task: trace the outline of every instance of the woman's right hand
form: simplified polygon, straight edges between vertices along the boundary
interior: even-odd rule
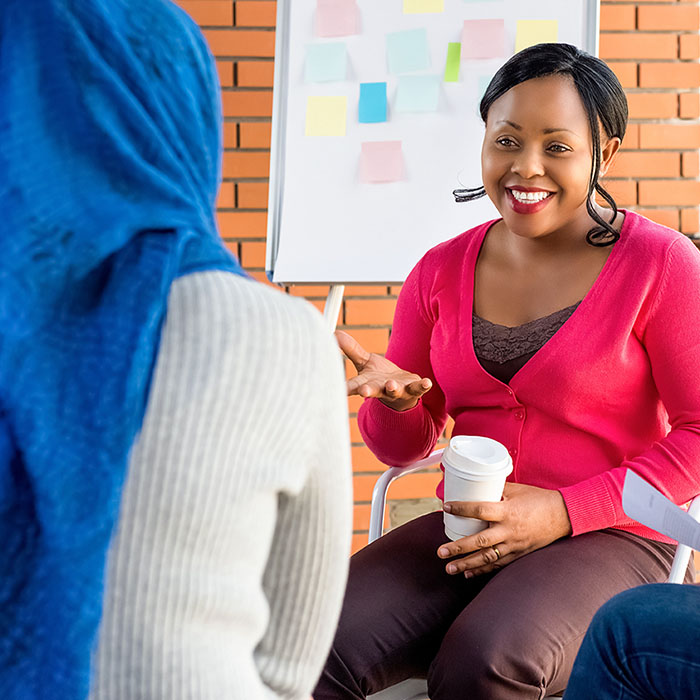
[[[350,379],[347,384],[348,395],[358,395],[364,397],[376,397],[386,405],[397,411],[404,411],[416,406],[421,396],[433,386],[431,380],[403,370],[393,363],[380,355],[366,351],[354,338],[342,331],[336,331],[336,338],[343,353],[353,364],[358,372],[357,376]]]

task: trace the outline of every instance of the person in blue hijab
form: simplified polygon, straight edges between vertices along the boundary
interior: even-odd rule
[[[0,692],[5,700],[85,698],[89,687],[91,650],[100,621],[105,560],[118,510],[130,452],[142,424],[171,282],[193,271],[219,269],[241,274],[241,268],[220,242],[215,222],[215,200],[220,174],[220,105],[216,70],[200,31],[184,12],[165,0],[3,0],[0,4],[0,415]]]

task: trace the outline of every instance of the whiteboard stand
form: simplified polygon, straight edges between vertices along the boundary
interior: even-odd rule
[[[324,308],[324,318],[330,327],[332,331],[335,331],[337,325],[337,321],[341,306],[345,287],[344,285],[331,285]]]

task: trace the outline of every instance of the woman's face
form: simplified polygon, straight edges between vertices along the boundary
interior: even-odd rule
[[[591,227],[591,221],[586,209],[589,182],[592,165],[592,141],[588,119],[582,102],[573,82],[568,76],[553,75],[526,81],[512,88],[493,103],[488,113],[485,136],[482,151],[482,175],[486,192],[499,211],[508,229],[517,235],[529,238],[539,238],[557,232],[578,235]],[[620,142],[617,138],[608,140],[603,134],[601,140],[602,156],[601,175],[605,173]]]

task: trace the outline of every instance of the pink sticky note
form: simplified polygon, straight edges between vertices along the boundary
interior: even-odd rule
[[[403,180],[404,175],[404,166],[401,141],[384,141],[382,142],[362,142],[361,148],[360,171],[360,181],[367,183],[392,182]]]
[[[486,20],[465,20],[462,35],[461,59],[473,59],[496,58],[505,56],[505,31],[503,19],[490,19]]]
[[[355,0],[317,0],[316,13],[316,35],[320,37],[333,37],[357,34],[359,29],[359,11]]]

